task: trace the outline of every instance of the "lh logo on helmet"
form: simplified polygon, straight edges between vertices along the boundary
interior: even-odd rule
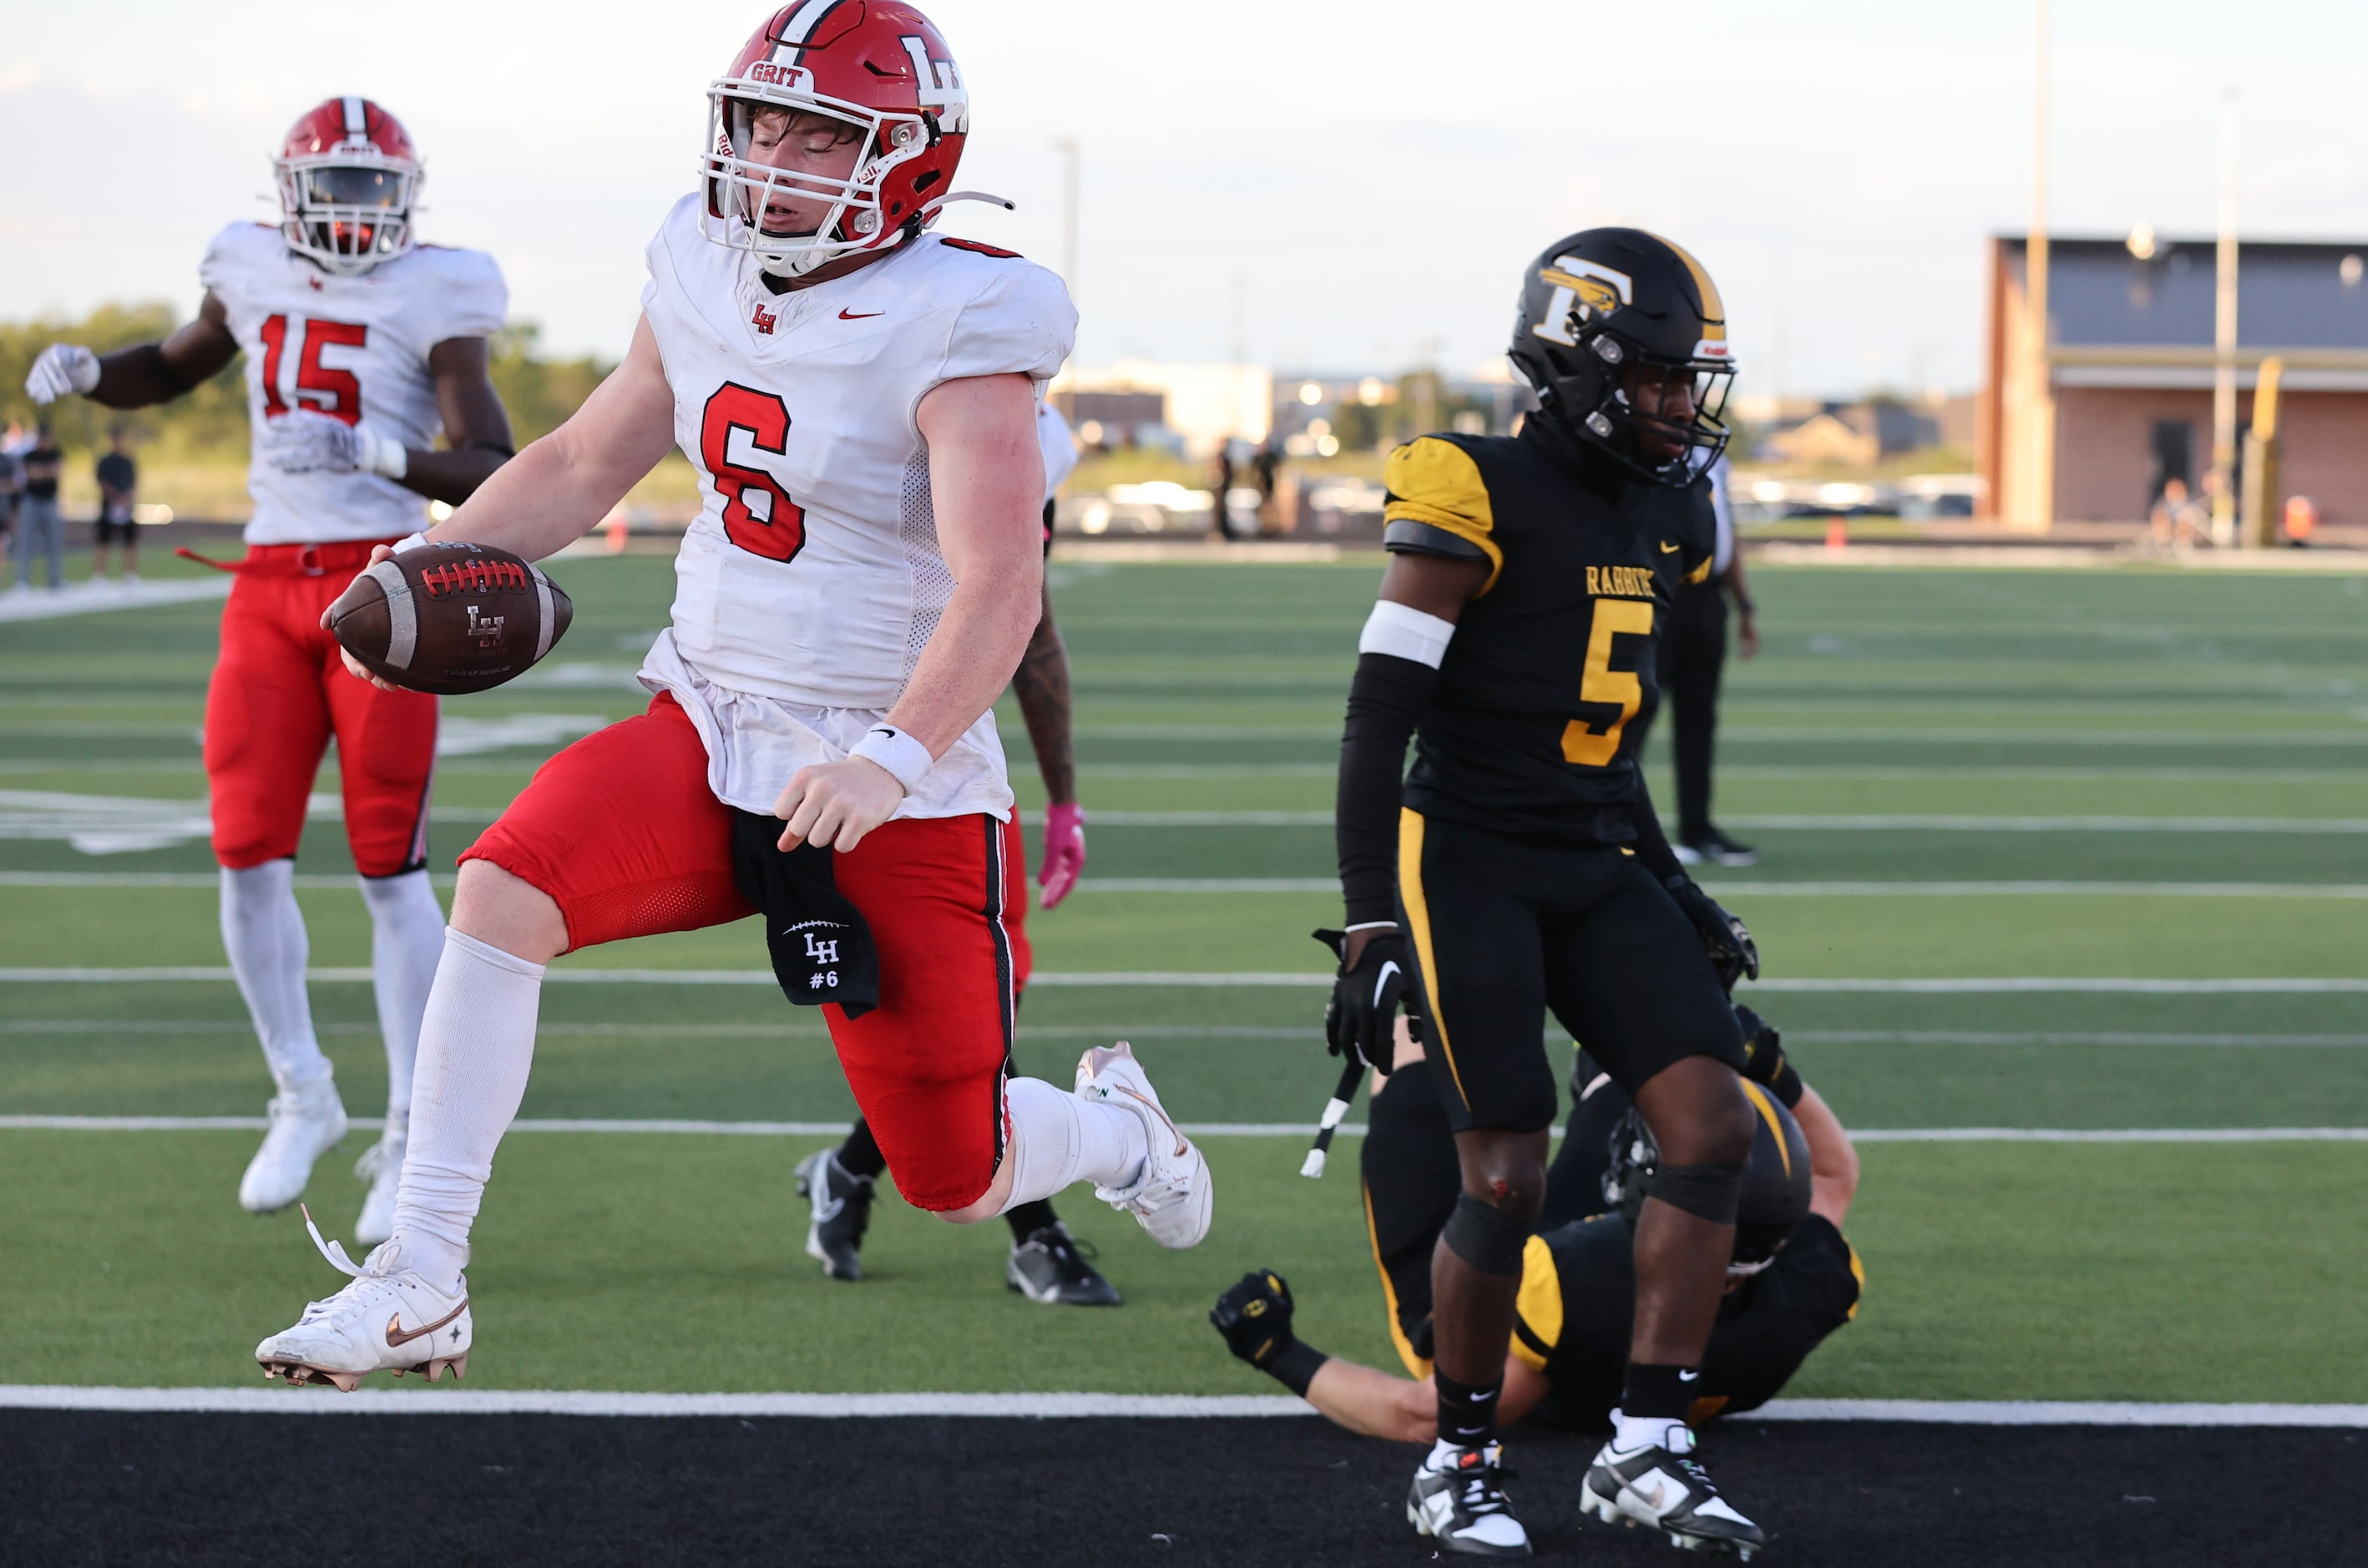
[[[917,87],[917,102],[923,107],[939,111],[940,131],[947,133],[967,132],[968,100],[954,62],[930,60],[925,40],[917,36],[904,35],[900,40],[914,67]]]

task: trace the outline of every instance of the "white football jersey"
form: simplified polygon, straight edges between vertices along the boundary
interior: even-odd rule
[[[1009,372],[1049,381],[1070,352],[1076,316],[1058,277],[1006,251],[927,234],[848,276],[775,295],[752,259],[699,236],[694,196],[670,212],[647,251],[651,279],[642,301],[675,397],[677,440],[697,472],[704,506],[679,550],[672,622],[643,671],[645,685],[675,690],[706,739],[718,798],[750,811],[768,811],[795,767],[837,758],[900,696],[955,585],[938,544],[927,446],[914,422],[918,403],[946,381]],[[1011,801],[991,712],[960,740],[899,810],[905,817],[1007,811]]]
[[[507,288],[496,264],[484,252],[421,245],[353,278],[328,275],[290,249],[275,225],[237,222],[214,236],[200,267],[201,282],[225,305],[232,332],[245,354],[251,427],[302,407],[370,426],[414,449],[427,449],[443,428],[427,358],[432,347],[448,339],[491,336],[507,320]],[[256,460],[249,466],[254,512],[245,535],[251,545],[397,539],[422,527],[427,502],[416,493],[377,473],[283,472]]]

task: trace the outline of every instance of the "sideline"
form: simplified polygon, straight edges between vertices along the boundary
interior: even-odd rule
[[[11,590],[0,594],[0,623],[57,619],[79,615],[226,598],[232,579],[222,574],[199,578],[145,581],[132,586],[81,581],[59,590]]]
[[[461,1415],[685,1416],[833,1418],[959,1417],[1009,1418],[1293,1418],[1315,1416],[1314,1406],[1288,1395],[1175,1395],[1091,1393],[685,1393],[571,1391],[368,1388],[351,1393],[259,1388],[133,1388],[63,1385],[0,1385],[0,1408],[135,1413],[205,1413],[324,1415]],[[2368,1428],[2368,1404],[1780,1399],[1730,1421],[1929,1423],[1955,1425]]]

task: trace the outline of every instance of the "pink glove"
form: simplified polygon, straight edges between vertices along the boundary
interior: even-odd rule
[[[1043,855],[1037,879],[1041,889],[1041,908],[1052,910],[1074,889],[1087,861],[1083,811],[1079,804],[1048,804],[1046,811],[1043,841]]]

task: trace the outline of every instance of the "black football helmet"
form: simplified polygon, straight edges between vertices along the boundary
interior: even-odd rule
[[[1784,1107],[1758,1085],[1747,1082],[1744,1087],[1758,1117],[1755,1142],[1745,1169],[1729,1278],[1758,1273],[1774,1258],[1799,1222],[1807,1217],[1812,1195],[1811,1157],[1804,1134]],[[1603,1177],[1604,1198],[1634,1224],[1660,1158],[1656,1143],[1640,1114],[1632,1107],[1611,1134],[1611,1164]]]
[[[1704,268],[1685,250],[1648,232],[1600,227],[1571,235],[1550,246],[1531,265],[1520,296],[1508,358],[1540,399],[1542,415],[1557,419],[1576,438],[1604,452],[1622,468],[1656,483],[1684,488],[1702,476],[1724,449],[1731,435],[1723,416],[1734,373],[1721,295]],[[1629,390],[1638,378],[1692,382],[1692,416],[1682,422],[1645,414],[1633,403]],[[1663,457],[1644,449],[1637,437],[1643,425],[1683,445],[1674,456]]]

